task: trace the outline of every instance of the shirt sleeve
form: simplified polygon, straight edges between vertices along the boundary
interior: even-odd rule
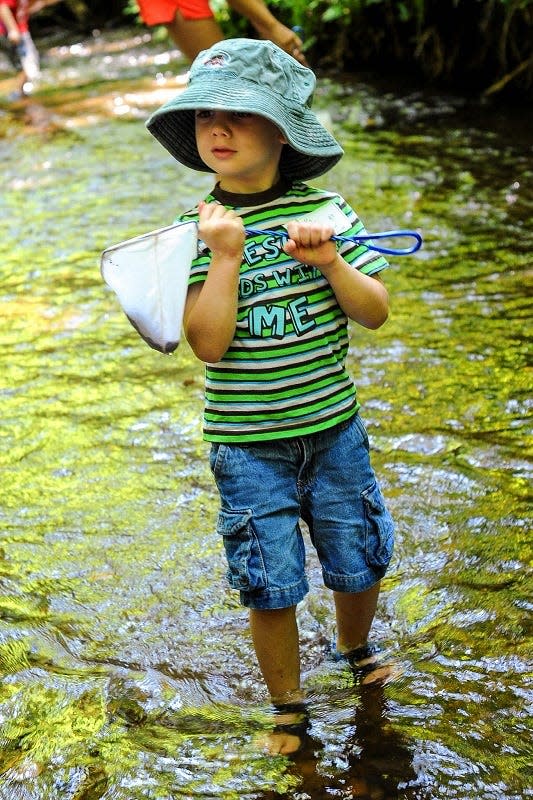
[[[203,242],[199,238],[197,249],[197,255],[193,260],[191,265],[188,283],[189,286],[196,284],[205,282],[207,275],[211,257],[208,249]],[[198,209],[197,207],[183,213],[176,218],[175,223],[186,222],[198,222]]]
[[[389,264],[384,255],[375,251],[370,249],[367,245],[361,242],[353,242],[349,241],[339,243],[338,251],[347,262],[366,275],[373,275],[389,267]],[[336,202],[349,221],[351,226],[341,234],[344,237],[354,237],[368,234],[363,223],[356,213],[342,197],[336,196]]]

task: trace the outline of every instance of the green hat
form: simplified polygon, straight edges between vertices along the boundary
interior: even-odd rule
[[[307,180],[325,173],[342,157],[343,151],[339,144],[321,123],[310,108],[316,81],[314,73],[270,41],[237,38],[223,41],[200,53],[191,66],[187,88],[152,114],[146,124],[148,129],[179,162],[195,170],[207,172],[213,171],[201,159],[197,150],[195,132],[195,109],[238,111],[257,114],[270,120],[279,128],[287,141],[283,148],[280,161],[280,172],[285,178]]]

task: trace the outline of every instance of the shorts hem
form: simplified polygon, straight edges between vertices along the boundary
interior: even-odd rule
[[[303,600],[309,591],[309,586],[306,579],[294,585],[283,589],[271,590],[264,590],[260,592],[240,592],[240,601],[242,605],[250,609],[265,610],[273,610],[287,608],[294,606]]]
[[[352,593],[359,593],[368,590],[382,579],[388,570],[384,568],[381,570],[367,570],[366,572],[355,575],[346,576],[328,573],[323,572],[323,580],[326,587],[334,591]]]

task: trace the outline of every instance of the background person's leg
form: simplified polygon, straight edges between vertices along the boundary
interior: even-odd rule
[[[173,21],[166,26],[173,41],[185,56],[191,61],[195,59],[199,52],[210,47],[223,39],[223,33],[215,19],[212,17],[201,19],[185,19],[179,11],[177,11]]]

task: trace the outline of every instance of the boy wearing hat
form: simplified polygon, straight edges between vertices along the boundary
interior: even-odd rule
[[[367,434],[359,415],[356,388],[345,366],[348,343],[348,318],[372,330],[381,326],[388,316],[388,295],[379,273],[388,266],[384,257],[355,242],[332,242],[332,234],[364,235],[361,220],[340,195],[304,183],[326,172],[342,157],[343,150],[310,109],[316,76],[271,42],[233,38],[202,52],[192,65],[187,88],[152,115],[146,127],[179,162],[195,170],[216,173],[217,184],[200,205],[179,218],[198,221],[199,251],[192,265],[183,326],[192,350],[206,365],[206,393],[203,434],[211,444],[211,466],[221,500],[217,526],[226,550],[229,582],[249,611],[252,638],[261,671],[279,718],[268,745],[271,751],[289,753],[300,747],[302,728],[298,728],[303,700],[296,607],[308,592],[300,518],[305,521],[321,565],[324,584],[332,590],[336,614],[337,656],[346,658],[367,683],[387,677],[367,639],[375,612],[380,583],[392,555],[393,525],[371,466]]]

